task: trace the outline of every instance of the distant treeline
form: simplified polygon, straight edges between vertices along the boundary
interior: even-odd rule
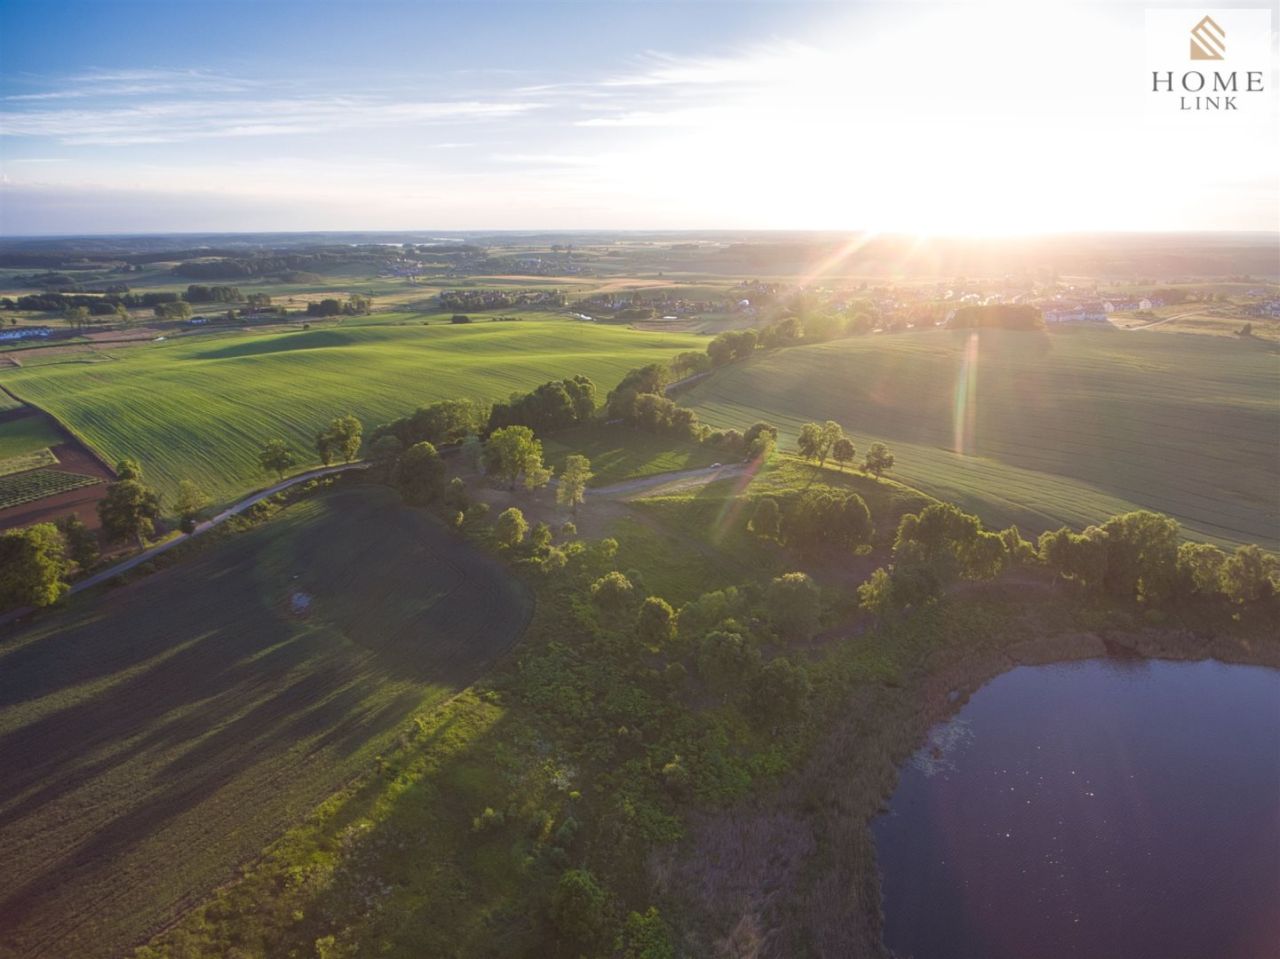
[[[551,308],[564,307],[567,302],[567,296],[560,290],[520,290],[475,289],[471,290],[442,290],[438,297],[441,308],[455,310],[480,310],[521,306],[541,306]]]
[[[971,329],[986,328],[1035,331],[1045,329],[1045,323],[1040,310],[1036,307],[1024,304],[992,304],[960,307],[948,325],[956,329]]]
[[[251,307],[260,308],[270,305],[270,297],[260,293],[245,296],[236,286],[206,286],[193,284],[182,294],[168,291],[108,293],[100,296],[87,294],[50,292],[0,299],[0,308],[49,312],[63,312],[80,307],[86,308],[91,315],[109,315],[117,312],[117,307],[132,308],[152,308],[183,301],[193,304],[217,303],[222,304],[247,302]]]
[[[256,266],[265,260],[278,260],[293,257],[324,257],[345,262],[364,259],[374,260],[391,255],[438,261],[484,254],[484,248],[470,244],[384,246],[380,244],[349,245],[345,244],[274,247],[266,246],[256,249],[225,247],[191,247],[129,251],[98,248],[92,241],[86,240],[55,249],[34,250],[0,249],[0,267],[18,269],[105,269],[123,264],[138,266],[164,262],[183,261],[175,272],[199,278],[212,279],[262,275],[262,271],[237,273],[232,271],[217,275],[185,271],[185,267],[218,266],[222,261],[242,262]],[[212,261],[208,263],[187,263],[201,260]]]
[[[171,270],[174,275],[204,279],[228,279],[260,277],[295,271],[307,271],[314,272],[352,259],[352,254],[320,253],[305,254],[264,255],[227,257],[219,259],[182,262]]]

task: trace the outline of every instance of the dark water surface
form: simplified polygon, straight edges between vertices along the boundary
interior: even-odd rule
[[[1280,956],[1280,671],[1213,662],[1094,661],[1013,669],[982,688],[952,721],[932,730],[928,744],[907,763],[887,813],[872,823],[883,879],[886,944],[914,959],[1275,959]]]

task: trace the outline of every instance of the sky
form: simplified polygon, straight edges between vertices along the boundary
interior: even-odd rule
[[[0,235],[397,229],[804,229],[993,234],[1079,231],[1280,229],[1280,137],[1276,131],[1273,4],[1243,4],[1266,12],[1267,109],[1234,115],[1172,113],[1149,91],[1150,22],[1143,4],[1025,2],[999,6],[954,3],[612,2],[437,3],[377,0],[169,0],[158,2],[0,0]],[[1162,45],[1178,51],[1173,67],[1189,68],[1182,34]],[[1188,29],[1205,11],[1185,6]],[[1227,48],[1242,50],[1237,29]]]

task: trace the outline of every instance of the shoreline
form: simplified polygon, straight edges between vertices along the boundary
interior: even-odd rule
[[[1046,632],[1051,616],[1038,604],[1026,609],[1025,602],[1006,632],[975,645],[962,639],[931,650],[899,685],[879,684],[855,688],[843,715],[819,740],[808,760],[789,781],[732,809],[700,812],[692,818],[687,843],[653,858],[650,869],[664,895],[704,917],[704,925],[692,931],[698,946],[718,956],[763,959],[803,956],[892,958],[884,942],[880,870],[870,822],[888,807],[903,764],[925,741],[930,729],[958,713],[981,687],[1014,668],[1122,657],[1176,661],[1206,661],[1280,669],[1280,645],[1260,638],[1264,630],[1220,629],[1205,633],[1183,626],[1158,627],[1133,624]]]

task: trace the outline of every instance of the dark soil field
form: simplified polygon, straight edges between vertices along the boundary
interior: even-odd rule
[[[33,523],[52,522],[73,513],[92,529],[99,529],[100,523],[97,512],[97,503],[106,493],[107,483],[114,479],[113,473],[80,444],[73,441],[49,447],[59,461],[56,470],[99,477],[105,482],[79,488],[6,509],[0,510],[0,530],[24,527]]]
[[[518,639],[530,614],[530,599],[494,560],[478,553],[425,514],[408,510],[387,490],[356,487],[299,503],[270,523],[198,552],[178,565],[101,596],[88,596],[17,631],[0,633],[0,844],[6,850],[0,885],[0,956],[118,957],[202,898],[388,747],[413,715],[459,690]]]

